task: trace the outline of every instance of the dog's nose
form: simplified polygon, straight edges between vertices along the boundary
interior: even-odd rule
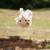
[[[29,25],[28,21],[27,24],[28,25]]]

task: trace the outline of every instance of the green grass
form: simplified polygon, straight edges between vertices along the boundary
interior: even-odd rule
[[[17,28],[15,20],[14,20],[16,16],[15,13],[18,13],[14,10],[10,10],[4,9],[0,9],[0,37],[7,36],[14,36],[18,35],[23,37],[24,38],[38,39],[42,39],[40,40],[45,39],[50,39],[50,29],[49,31],[50,27],[50,17],[46,16],[49,11],[50,14],[50,10],[46,11],[48,10],[45,11],[44,10],[42,11],[33,11],[33,18],[32,29],[27,30],[26,28],[26,31],[23,27],[23,29],[19,29]],[[45,13],[43,17],[41,17],[37,14],[41,12],[46,13],[46,15]],[[47,28],[48,31],[46,31]],[[35,17],[34,15],[35,12]],[[13,16],[13,14],[14,14],[14,15]]]
[[[44,18],[40,19],[33,18],[33,29],[34,27],[37,28],[50,28],[50,20],[49,20],[45,18],[43,19]]]

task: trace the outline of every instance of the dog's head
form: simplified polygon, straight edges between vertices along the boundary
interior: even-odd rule
[[[28,10],[28,9],[24,11],[23,8],[20,8],[20,9],[19,13],[20,11],[19,17],[16,18],[16,22],[19,26],[26,27],[31,26],[32,22],[32,14],[31,10]]]

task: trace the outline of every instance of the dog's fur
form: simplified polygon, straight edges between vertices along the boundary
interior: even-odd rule
[[[19,13],[17,17],[16,18],[16,24],[19,26],[24,27],[28,27],[32,25],[32,11],[28,9],[26,10],[25,10],[22,8],[20,8],[19,11]]]

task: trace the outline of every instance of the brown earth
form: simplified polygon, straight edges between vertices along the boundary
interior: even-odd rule
[[[39,49],[40,50],[46,48],[47,41],[45,40],[46,41],[41,41],[33,40],[35,41],[23,39],[18,36],[13,36],[15,37],[11,36],[10,37],[9,39],[1,38],[0,39],[0,49],[3,50],[1,49],[6,50],[38,50]]]

